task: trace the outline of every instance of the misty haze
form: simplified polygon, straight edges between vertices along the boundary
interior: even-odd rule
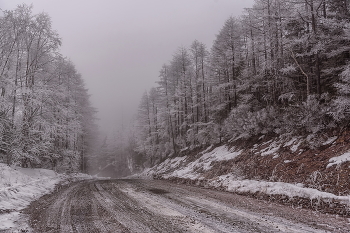
[[[221,0],[112,0],[96,1],[0,0],[0,232],[259,232],[350,232],[350,0],[249,0],[243,1]]]

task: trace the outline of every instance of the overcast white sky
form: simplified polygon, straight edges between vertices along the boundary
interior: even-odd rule
[[[91,96],[92,105],[99,111],[100,124],[103,130],[115,128],[121,118],[121,108],[124,113],[124,119],[131,119],[131,113],[135,113],[140,99],[144,91],[153,87],[158,79],[159,71],[162,65],[169,62],[177,48],[181,46],[188,47],[196,39],[206,44],[209,50],[215,37],[228,17],[241,15],[244,7],[252,7],[254,0],[117,0],[0,0],[0,8],[4,10],[14,9],[19,3],[32,4],[34,13],[45,12],[51,16],[53,27],[61,36],[63,43],[61,50],[62,54],[71,60],[82,75]]]

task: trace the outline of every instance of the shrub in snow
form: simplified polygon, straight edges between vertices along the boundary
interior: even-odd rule
[[[239,135],[239,137],[248,138],[255,135],[261,134],[265,134],[276,131],[276,129],[280,127],[280,121],[276,118],[277,114],[276,110],[273,106],[264,108],[258,111],[251,111],[250,106],[242,105],[232,110],[229,116],[225,122],[225,127],[229,135]]]

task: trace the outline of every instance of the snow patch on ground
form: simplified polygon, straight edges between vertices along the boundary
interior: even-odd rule
[[[264,142],[260,144],[255,144],[252,149],[252,151],[260,151],[261,156],[275,155],[274,156],[273,158],[277,158],[280,156],[277,152],[283,147],[288,147],[291,152],[295,153],[298,149],[302,142],[303,142],[302,137],[293,137],[288,139],[284,138],[280,138],[276,140],[270,140],[266,142]],[[266,146],[267,144],[267,147],[261,150],[260,147]],[[334,142],[330,140],[335,138],[330,138],[329,141],[328,143]]]
[[[266,156],[271,154],[275,154],[281,147],[282,146],[279,142],[273,141],[266,149],[262,150],[261,156]]]
[[[59,174],[51,170],[45,169],[36,169],[15,167],[11,167],[4,164],[0,163],[0,230],[7,230],[13,228],[19,216],[19,211],[29,205],[33,201],[44,195],[53,191],[56,184],[69,178],[82,179],[87,179],[92,177],[84,174],[67,175]]]
[[[0,231],[10,229],[15,227],[15,223],[14,222],[18,219],[19,215],[19,212],[10,212],[12,213],[0,214]]]
[[[290,198],[297,197],[306,198],[312,200],[317,200],[330,201],[335,200],[347,205],[350,207],[350,196],[338,196],[331,193],[323,192],[315,189],[303,187],[303,184],[293,184],[281,182],[272,182],[252,180],[237,180],[235,176],[229,175],[223,175],[212,181],[209,183],[214,187],[225,187],[227,191],[231,192],[240,193],[253,193],[259,192],[264,193],[270,195],[284,195]]]
[[[209,147],[202,152],[200,153],[204,154],[211,150],[214,146],[215,145],[210,145]]]
[[[293,145],[290,149],[294,154],[298,149],[300,146],[302,142],[302,141],[301,139],[298,143]]]
[[[166,178],[173,177],[182,177],[188,179],[193,179],[191,180],[198,179],[200,175],[200,174],[195,171],[198,169],[200,169],[196,162],[191,162],[186,166],[181,169],[176,170],[168,175],[163,176]]]
[[[242,150],[236,150],[234,147],[230,149],[225,145],[216,148],[210,151],[210,153],[208,149],[202,152],[202,156],[195,160],[186,164],[186,160],[191,159],[186,156],[179,159],[175,158],[169,161],[165,160],[164,164],[160,164],[160,169],[157,169],[157,173],[163,173],[165,172],[164,168],[168,167],[168,170],[174,170],[164,176],[165,178],[174,177],[180,177],[188,179],[201,179],[201,172],[210,170],[212,167],[212,163],[216,161],[226,161],[234,159],[242,153]],[[181,166],[181,161],[185,165]]]
[[[290,146],[294,144],[294,143],[299,139],[295,137],[293,138],[284,144],[284,146]]]
[[[36,199],[37,197],[52,191],[54,187],[62,178],[61,176],[52,171],[44,169],[12,168],[7,166],[3,164],[0,164],[0,209],[4,211],[5,210],[19,210],[23,208],[28,205],[31,201]]]
[[[326,145],[331,144],[337,140],[338,136],[334,136],[334,137],[327,138],[329,139],[323,143],[322,144],[322,145]]]
[[[350,152],[348,152],[340,156],[331,158],[329,161],[329,165],[328,163],[327,167],[328,168],[334,165],[339,165],[345,162],[350,161]]]
[[[224,146],[218,147],[211,151],[211,152],[203,154],[202,159],[205,159],[209,161],[225,161],[234,159],[242,153],[242,150],[236,151],[236,148],[234,147],[230,149],[225,145]]]

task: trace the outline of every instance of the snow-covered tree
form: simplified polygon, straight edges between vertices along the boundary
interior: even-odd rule
[[[3,11],[4,15],[0,19],[0,77],[1,103],[0,136],[1,159],[9,164],[19,164],[25,167],[31,165],[72,171],[82,168],[82,154],[87,148],[87,140],[80,138],[89,134],[87,121],[92,125],[94,112],[88,100],[88,95],[81,77],[75,69],[73,64],[62,57],[59,53],[61,41],[57,33],[52,29],[50,17],[44,13],[34,15],[30,6],[21,5],[12,11]]]

